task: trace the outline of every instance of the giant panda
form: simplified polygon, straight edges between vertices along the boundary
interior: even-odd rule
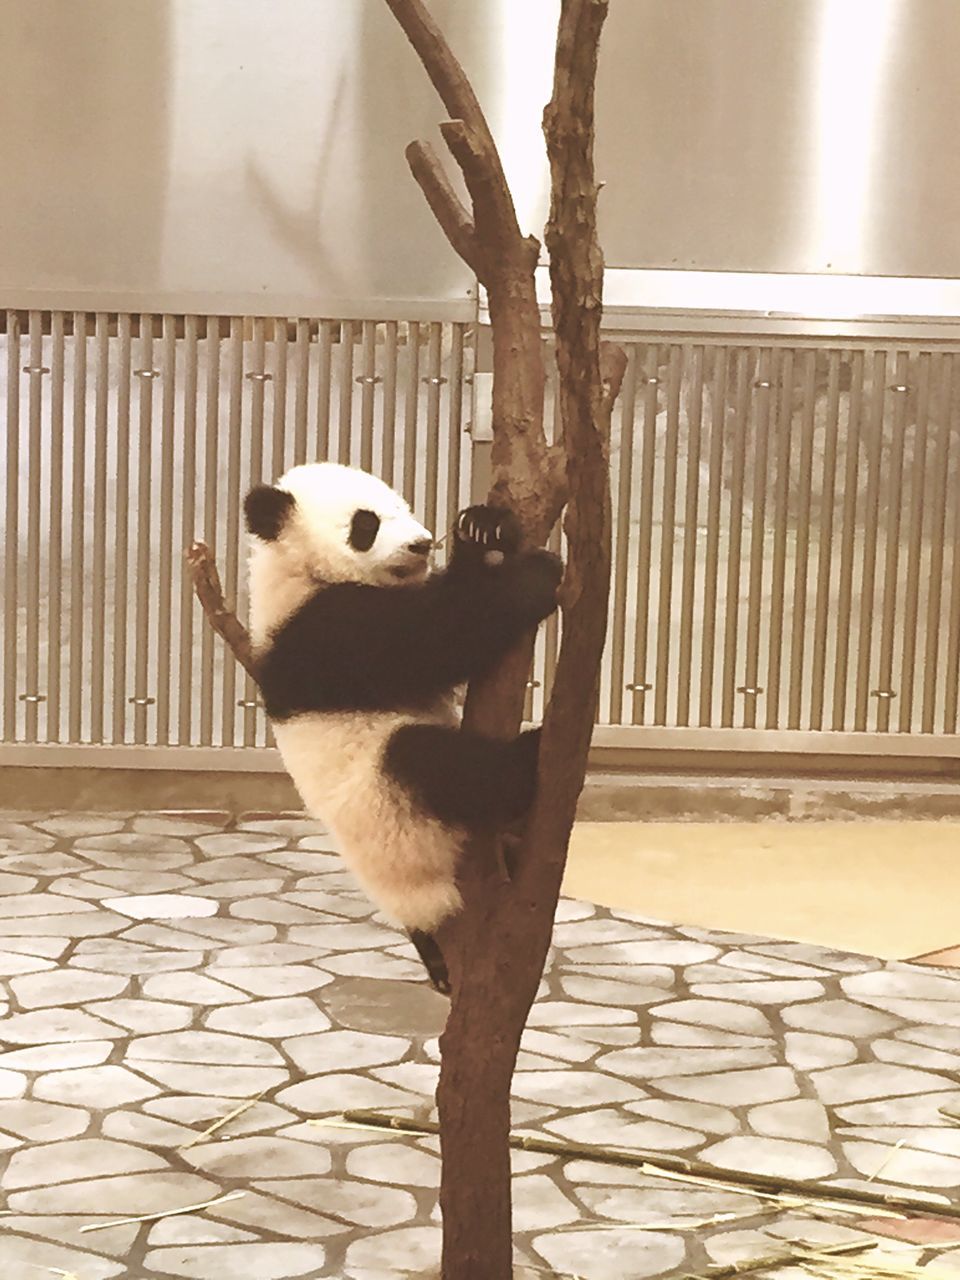
[[[554,611],[562,564],[545,550],[521,550],[519,525],[509,511],[488,506],[469,507],[457,518],[448,566],[431,572],[432,534],[416,520],[404,499],[381,480],[361,470],[332,463],[297,465],[272,485],[256,485],[245,498],[245,517],[251,540],[249,567],[251,636],[263,700],[281,755],[308,811],[333,831],[343,857],[374,903],[408,931],[436,988],[447,991],[446,971],[432,932],[463,904],[455,881],[458,857],[470,833],[501,830],[522,818],[532,802],[536,780],[538,729],[504,742],[461,729],[454,696],[458,686],[490,670],[516,642]]]

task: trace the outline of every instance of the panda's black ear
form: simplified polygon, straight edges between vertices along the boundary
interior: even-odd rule
[[[275,540],[280,534],[295,503],[295,497],[290,493],[272,486],[260,484],[254,487],[246,496],[244,506],[247,528],[249,532],[267,541]]]

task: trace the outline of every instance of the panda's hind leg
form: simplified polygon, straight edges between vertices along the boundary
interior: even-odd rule
[[[384,762],[387,773],[405,789],[420,809],[448,825],[479,831],[500,831],[525,817],[532,803],[536,786],[539,728],[509,741],[488,738],[462,729],[412,723],[395,731],[387,745]]]
[[[433,935],[420,930],[409,930],[409,937],[423,964],[431,984],[436,991],[444,995],[450,995],[451,990],[448,972],[445,960],[437,942]]]

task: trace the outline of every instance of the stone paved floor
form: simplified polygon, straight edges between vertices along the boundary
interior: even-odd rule
[[[297,817],[190,814],[0,816],[0,973],[8,1002],[0,1007],[0,1150],[3,1154],[0,1270],[14,1279],[47,1273],[87,1280],[381,1278],[427,1269],[438,1257],[436,1142],[309,1123],[355,1106],[423,1112],[431,1103],[445,1002],[425,987],[408,943],[373,914],[317,827]],[[960,1111],[960,978],[953,972],[832,952],[818,946],[672,927],[567,899],[561,904],[551,964],[524,1040],[514,1087],[516,1126],[572,1140],[691,1155],[727,1170],[747,1169],[960,1202],[960,1128],[942,1109]],[[712,1186],[691,1186],[604,1164],[517,1152],[515,1185],[518,1261],[588,1280],[621,1280],[675,1274],[775,1252],[791,1240],[843,1241],[863,1235],[857,1216],[822,1218]],[[920,1245],[908,1255],[960,1276],[959,1223],[939,1227],[911,1227]],[[228,1193],[242,1193],[196,1213],[84,1232],[84,1226],[196,1204]],[[257,1101],[204,1142],[195,1139],[209,1124],[255,1096]],[[719,1213],[729,1220],[697,1227]]]

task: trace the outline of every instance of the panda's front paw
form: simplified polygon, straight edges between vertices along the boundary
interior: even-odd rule
[[[486,564],[493,566],[501,563],[505,557],[518,551],[521,539],[520,525],[513,513],[507,509],[484,505],[475,505],[464,510],[458,517],[455,528],[458,550],[472,552],[474,557],[479,555]]]

